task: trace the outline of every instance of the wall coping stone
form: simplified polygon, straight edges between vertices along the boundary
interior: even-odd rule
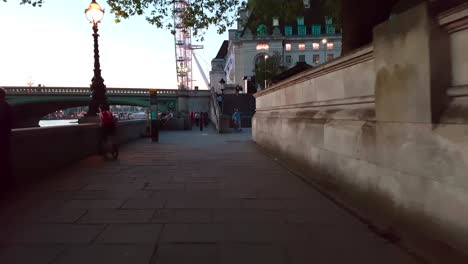
[[[446,11],[442,13],[438,16],[439,24],[447,29],[449,33],[452,33],[458,31],[463,30],[468,28],[468,3],[465,3]]]
[[[356,50],[349,54],[335,59],[318,67],[305,71],[285,80],[275,84],[269,88],[268,88],[253,95],[257,98],[279,90],[286,89],[291,86],[295,84],[303,82],[307,80],[313,79],[324,75],[350,67],[354,65],[362,63],[369,60],[373,59],[373,45],[369,45]]]
[[[375,96],[365,96],[349,98],[341,99],[337,99],[322,101],[317,101],[297,104],[293,104],[280,106],[260,108],[255,109],[258,112],[262,111],[283,110],[289,109],[306,108],[324,107],[337,106],[346,106],[362,104],[367,104],[375,102]]]

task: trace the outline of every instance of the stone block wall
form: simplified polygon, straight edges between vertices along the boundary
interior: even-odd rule
[[[58,169],[97,152],[98,137],[99,129],[98,124],[82,124],[73,126],[53,127],[16,129],[12,132],[12,146],[13,180],[15,184],[25,183],[53,173]],[[116,138],[119,145],[141,137],[146,134],[146,121],[124,121],[119,123]]]
[[[447,12],[437,17],[431,16],[427,6],[423,4],[375,28],[373,46],[364,48],[317,69],[312,69],[256,94],[257,110],[253,120],[253,138],[255,142],[289,165],[310,181],[342,197],[352,205],[357,204],[368,217],[389,227],[398,226],[424,235],[468,254],[468,161],[468,98],[466,74],[467,57],[468,37],[468,4]]]

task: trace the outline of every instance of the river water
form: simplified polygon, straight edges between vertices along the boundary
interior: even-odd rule
[[[71,125],[77,125],[78,119],[68,119],[66,120],[40,120],[39,122],[39,126],[42,127],[60,126]]]

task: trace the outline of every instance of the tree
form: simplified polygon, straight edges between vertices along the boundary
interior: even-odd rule
[[[465,2],[467,0],[309,0],[319,2],[325,15],[333,18],[337,28],[342,28],[343,54],[372,42],[372,33],[373,27],[387,20],[392,12],[402,11],[424,1],[429,1],[436,12],[442,11]],[[238,8],[246,8],[246,3],[239,0],[193,0],[184,13],[182,20],[186,27],[191,27],[195,36],[203,32],[211,25],[217,26],[218,33],[223,33],[232,25],[237,15]],[[159,27],[175,28],[170,22],[174,12],[174,3],[181,0],[106,0],[115,16],[116,23],[135,15],[145,15],[148,22]],[[256,15],[256,19],[262,19],[269,22],[273,16],[281,16],[287,19],[294,18],[304,10],[303,0],[248,0],[248,6]],[[41,6],[45,0],[20,0],[20,4],[30,4],[34,6]]]
[[[281,55],[276,52],[275,54],[266,58],[263,56],[258,57],[257,62],[255,69],[255,79],[257,84],[264,88],[266,79],[268,83],[274,76],[280,73],[286,69],[281,62]]]
[[[237,17],[237,12],[239,8],[245,6],[245,3],[238,0],[204,0],[202,1],[194,0],[186,7],[185,11],[181,13],[176,13],[180,10],[175,10],[175,3],[186,0],[105,0],[111,9],[111,13],[115,14],[115,22],[119,22],[132,16],[145,16],[148,22],[160,28],[164,27],[173,30],[176,25],[172,24],[172,19],[174,14],[181,14],[182,18],[182,22],[186,27],[191,28],[194,35],[198,35],[202,37],[204,32],[212,25],[216,26],[219,34],[223,33],[231,26]],[[21,0],[19,4],[29,4],[33,6],[42,6],[46,0]],[[2,1],[7,3],[7,0]]]

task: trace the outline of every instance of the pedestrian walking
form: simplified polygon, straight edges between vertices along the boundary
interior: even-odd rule
[[[203,112],[200,112],[199,116],[200,130],[201,131],[203,131],[204,121],[204,117]]]
[[[236,108],[235,108],[231,118],[234,124],[234,127],[235,131],[242,131],[241,126],[241,116],[239,110]]]
[[[11,132],[13,119],[12,115],[12,111],[10,105],[6,101],[6,91],[2,88],[0,88],[0,188],[5,188],[12,182],[11,173],[11,152],[10,148],[11,142]]]
[[[200,116],[199,112],[195,112],[195,121],[197,128],[199,125],[199,120]]]
[[[192,112],[194,111],[190,112],[190,129],[192,129],[194,122],[194,117],[195,119],[194,114],[194,112]]]
[[[208,112],[204,112],[203,114],[204,122],[205,127],[207,127],[209,123],[209,117]]]

